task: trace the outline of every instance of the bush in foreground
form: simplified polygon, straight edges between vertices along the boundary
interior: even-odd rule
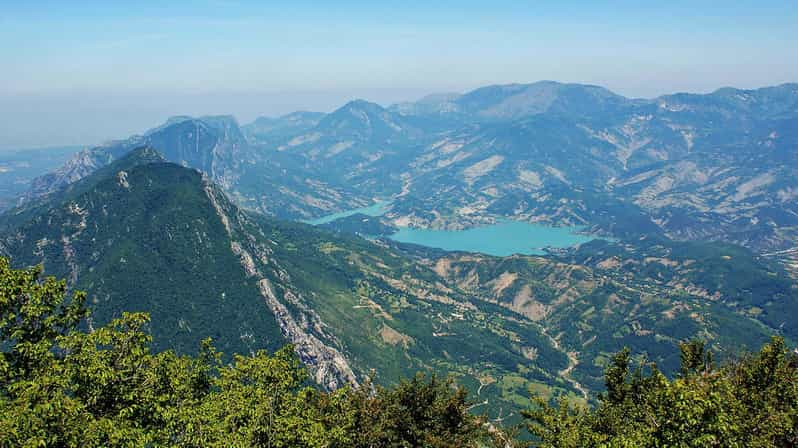
[[[538,446],[563,448],[594,447],[798,447],[798,355],[789,352],[782,338],[774,338],[759,353],[745,355],[740,359],[716,366],[703,344],[697,341],[681,344],[681,371],[671,381],[653,365],[639,364],[632,368],[628,349],[616,354],[605,373],[606,392],[600,396],[596,409],[574,407],[562,400],[554,406],[537,399],[537,407],[525,413],[529,431],[539,438]]]

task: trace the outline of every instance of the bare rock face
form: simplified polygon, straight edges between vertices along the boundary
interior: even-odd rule
[[[299,358],[308,366],[315,381],[330,390],[336,389],[345,385],[357,385],[357,380],[346,358],[336,349],[323,343],[316,335],[301,326],[275,294],[271,285],[267,279],[260,279],[259,284],[261,292],[282,330],[285,337],[292,343]],[[304,320],[308,319],[308,315],[303,315]],[[318,320],[317,325],[322,323]]]
[[[228,202],[221,191],[204,179],[204,189],[231,240],[231,251],[238,257],[247,276],[255,278],[261,295],[278,324],[284,337],[293,345],[298,356],[308,367],[313,377],[317,383],[331,390],[347,385],[357,385],[357,379],[346,358],[333,346],[323,343],[322,338],[341,345],[332,334],[313,330],[325,327],[324,321],[304,303],[300,293],[296,292],[287,281],[288,276],[271,256],[271,252],[268,247],[254,243],[252,237],[236,240],[237,236],[247,236],[246,232],[252,225],[247,218]],[[273,271],[276,277],[282,281],[278,290],[274,285],[261,271]],[[292,313],[284,302],[292,303],[297,311]],[[282,297],[278,297],[278,292],[282,292]]]
[[[168,160],[186,166],[201,170],[229,183],[236,177],[230,173],[237,171],[232,167],[226,165],[243,158],[240,152],[246,148],[246,142],[234,119],[230,117],[206,117],[202,119],[194,119],[186,117],[180,117],[169,120],[165,125],[152,130],[141,136],[134,136],[122,141],[115,141],[79,152],[62,167],[33,181],[31,190],[28,195],[30,198],[53,192],[90,174],[127,154],[134,149],[145,146],[155,148]]]

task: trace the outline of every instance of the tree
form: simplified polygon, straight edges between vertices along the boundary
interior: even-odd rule
[[[599,405],[594,409],[571,406],[565,399],[553,405],[537,398],[536,407],[525,412],[530,432],[538,438],[538,447],[631,447],[635,446],[734,447],[792,447],[798,445],[798,356],[788,350],[782,338],[775,337],[757,353],[746,355],[717,367],[701,342],[691,341],[680,345],[682,365],[678,376],[671,381],[651,364],[641,364],[632,370],[628,350],[624,349],[615,356],[605,372],[607,392],[599,397]]]
[[[419,373],[414,378],[402,381],[393,388],[372,387],[369,380],[365,386],[350,392],[350,400],[353,404],[355,426],[359,428],[353,447],[428,447],[455,448],[473,446],[503,446],[501,432],[491,432],[484,419],[469,413],[470,402],[464,388],[455,386],[451,378],[442,380],[433,374],[428,376]]]

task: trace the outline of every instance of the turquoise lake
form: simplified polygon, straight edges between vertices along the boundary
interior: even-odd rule
[[[494,224],[463,230],[438,230],[403,227],[388,237],[398,242],[409,243],[452,251],[466,251],[498,256],[506,256],[514,254],[541,255],[545,253],[544,248],[565,248],[591,241],[595,237],[577,233],[583,229],[579,227],[555,227],[510,220],[503,220]],[[315,225],[327,223],[345,217],[360,213],[370,216],[381,216],[390,204],[389,202],[379,202],[371,206],[337,213],[305,222]]]
[[[463,251],[476,252],[498,256],[506,256],[514,254],[526,254],[537,255],[545,253],[544,248],[564,248],[591,241],[593,237],[576,233],[581,228],[552,227],[516,221],[502,221],[492,225],[456,231],[407,228],[402,228],[396,233],[389,237],[395,241],[415,244],[452,251]]]
[[[380,216],[386,212],[387,208],[391,203],[387,201],[379,201],[370,206],[354,209],[344,211],[324,216],[316,219],[303,221],[308,224],[317,225],[328,223],[333,221],[360,213],[369,216]]]

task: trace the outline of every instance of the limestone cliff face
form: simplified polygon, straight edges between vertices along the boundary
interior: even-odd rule
[[[246,141],[233,117],[206,117],[199,119],[184,117],[175,117],[162,126],[151,130],[140,136],[134,136],[122,141],[116,141],[81,151],[59,169],[34,180],[28,196],[34,197],[55,191],[88,175],[100,168],[124,156],[134,149],[145,146],[156,148],[169,161],[205,172],[212,176],[215,180],[230,183],[234,181],[239,170],[234,166],[244,160],[244,152],[247,148]]]
[[[357,385],[357,379],[347,359],[335,346],[341,346],[340,341],[332,334],[322,330],[326,325],[318,314],[313,311],[304,300],[302,293],[296,290],[290,283],[290,276],[273,255],[273,251],[266,245],[257,242],[259,238],[247,232],[257,228],[256,224],[247,219],[246,215],[233,206],[220,189],[204,178],[204,191],[222,223],[231,241],[230,250],[239,258],[241,265],[247,276],[257,281],[258,289],[269,310],[276,320],[285,339],[293,345],[298,356],[308,367],[312,376],[317,383],[331,390],[347,385]],[[293,304],[293,312],[286,306],[286,302]]]

